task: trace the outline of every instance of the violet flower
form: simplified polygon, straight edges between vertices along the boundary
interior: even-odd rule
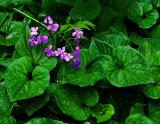
[[[46,47],[44,51],[46,53],[47,57],[49,57],[53,56],[52,45],[48,45],[47,49]]]
[[[83,34],[83,31],[79,30],[79,28],[77,27],[75,27],[75,31],[72,33],[72,37],[73,36],[75,40],[79,40]]]
[[[54,56],[59,56],[65,52],[65,47],[61,47],[63,48],[59,48],[56,50],[52,52],[54,52]]]
[[[67,52],[63,53],[60,57],[60,59],[65,61],[68,62],[74,57],[69,53],[65,53]]]
[[[40,44],[41,43],[37,41],[36,36],[33,35],[31,38],[31,39],[28,40],[29,45],[32,46],[36,46]]]
[[[46,23],[53,24],[53,21],[51,17],[49,16],[45,18],[43,22]]]
[[[59,29],[59,24],[55,23],[56,24],[52,24],[48,26],[47,27],[48,30],[57,31],[58,27]]]
[[[79,57],[80,55],[80,51],[75,51],[71,54],[75,57]]]
[[[37,30],[38,32],[38,27],[32,27],[31,30],[31,36],[36,35],[38,34]]]
[[[45,44],[47,42],[48,38],[48,36],[38,36],[37,38],[37,42]]]
[[[81,62],[79,58],[75,58],[74,60],[73,58],[73,63],[70,65],[76,69],[80,67],[81,63]]]
[[[80,51],[80,47],[78,46],[76,46],[75,49],[75,51]]]
[[[49,25],[47,27],[48,30],[57,31],[58,27],[59,29],[59,24],[55,23],[53,25],[53,21],[51,17],[49,16],[44,19],[44,23],[48,23]]]

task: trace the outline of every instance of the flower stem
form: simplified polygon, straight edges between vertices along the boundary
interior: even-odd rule
[[[46,25],[40,22],[36,19],[32,17],[21,11],[15,8],[13,8],[14,10],[29,18],[34,21],[40,24],[45,27],[48,27]]]

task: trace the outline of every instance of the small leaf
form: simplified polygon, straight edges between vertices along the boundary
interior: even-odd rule
[[[49,73],[48,69],[44,68],[45,67],[38,66],[33,69],[32,65],[32,61],[31,59],[26,57],[23,57],[18,59],[14,61],[13,62],[9,67],[5,77],[5,81],[7,85],[7,89],[9,96],[10,100],[13,101],[30,98],[42,94],[49,84],[50,76],[49,78]]]
[[[143,104],[139,103],[137,103],[131,108],[130,112],[130,116],[131,115],[140,113],[139,114],[141,113],[142,114],[144,114],[144,111]]]
[[[101,105],[103,104],[98,104],[93,108],[92,109],[92,113],[91,111],[92,116],[96,118],[97,119],[97,123],[100,123],[110,120],[111,118],[115,113],[113,106],[110,104]]]

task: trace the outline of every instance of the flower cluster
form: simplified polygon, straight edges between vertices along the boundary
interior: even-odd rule
[[[47,57],[54,57],[52,56],[59,57],[62,61],[69,62],[71,60],[73,60],[72,64],[70,65],[75,68],[75,69],[80,67],[81,63],[80,58],[79,60],[80,54],[79,40],[83,34],[83,30],[82,32],[78,27],[75,27],[74,32],[73,31],[72,35],[74,38],[74,42],[75,40],[74,44],[76,45],[75,50],[71,53],[66,52],[66,48],[65,46],[61,48],[59,48],[55,50],[53,50],[53,48],[52,44],[49,44],[47,48],[44,49],[44,53],[45,53]],[[32,27],[31,30],[31,37],[28,41],[28,42],[30,45],[31,46],[36,46],[41,44],[45,44],[47,41],[48,40],[48,36],[38,36],[38,27]],[[49,16],[45,18],[43,22],[46,24],[48,24],[47,28],[48,30],[57,31],[58,27],[59,29],[59,24],[55,23],[53,23],[53,21],[51,17]]]
[[[30,45],[31,46],[36,46],[41,44],[45,44],[47,42],[48,38],[48,36],[38,36],[38,32],[36,31],[38,31],[38,27],[32,27],[31,30],[31,37],[28,41],[28,42]]]
[[[73,57],[73,55],[69,53],[68,54],[65,50],[65,47],[59,48],[58,49],[53,51],[52,49],[52,45],[50,45],[52,44],[48,45],[47,49],[46,47],[44,51],[48,57],[56,56],[60,57],[60,59],[66,62],[69,62]]]
[[[49,24],[47,27],[48,30],[57,31],[58,27],[59,29],[59,24],[55,23],[53,23],[53,21],[51,17],[49,16],[44,19],[44,23]]]

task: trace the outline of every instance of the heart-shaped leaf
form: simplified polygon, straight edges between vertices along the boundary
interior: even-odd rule
[[[153,79],[150,70],[149,70],[144,58],[138,51],[128,46],[120,46],[116,48],[115,48],[112,53],[112,59],[111,59],[105,63],[104,62],[104,66],[103,66],[106,73],[106,75],[111,84],[118,87],[123,87],[130,86],[134,85],[143,84],[153,83]]]
[[[73,86],[61,85],[55,85],[54,89],[54,93],[55,95],[56,101],[58,105],[64,114],[71,116],[75,119],[81,121],[85,120],[89,117],[90,113],[90,110],[88,106],[93,106],[97,104],[99,99],[97,91],[90,87],[91,88],[81,88]]]
[[[40,66],[38,66],[33,69],[32,62],[33,61],[29,58],[27,57],[23,57],[14,61],[11,64],[8,68],[8,70],[5,77],[5,81],[7,85],[7,88],[10,100],[13,101],[30,98],[42,94],[49,84],[50,76],[49,78],[49,73],[48,69]]]

